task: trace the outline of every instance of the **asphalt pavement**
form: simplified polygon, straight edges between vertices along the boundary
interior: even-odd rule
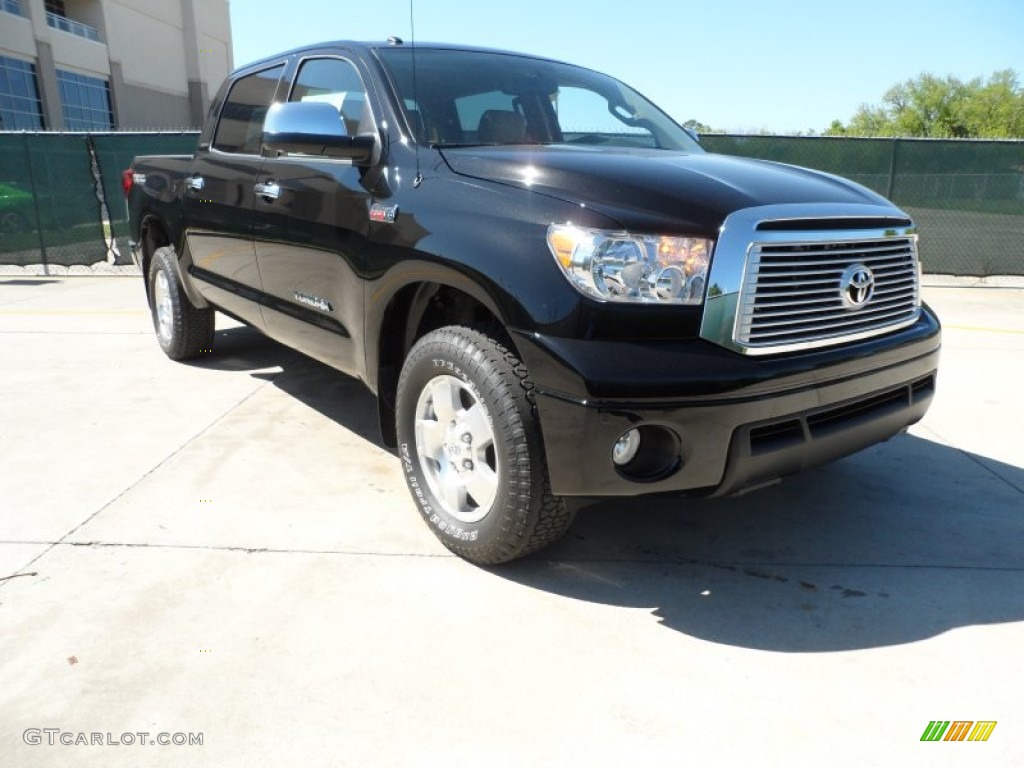
[[[393,455],[378,442],[375,401],[362,385],[221,317],[215,353],[191,365],[169,362],[156,345],[139,278],[25,276],[0,280],[0,766],[678,766],[1020,766],[1024,756],[1024,289],[930,287],[924,293],[946,326],[937,397],[928,417],[906,435],[767,489],[730,500],[618,500],[585,505],[565,540],[525,561],[489,570],[451,557],[419,519]],[[920,741],[935,720],[997,723],[986,741]]]

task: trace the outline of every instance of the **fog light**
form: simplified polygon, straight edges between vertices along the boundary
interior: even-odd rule
[[[614,463],[618,466],[624,466],[633,460],[639,450],[640,444],[640,432],[636,429],[631,429],[622,435],[615,443],[612,450],[612,458]]]

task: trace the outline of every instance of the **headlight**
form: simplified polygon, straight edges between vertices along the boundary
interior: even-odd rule
[[[550,249],[563,272],[573,285],[584,294],[601,299],[615,301],[685,305],[699,305],[703,302],[709,265],[714,242],[707,239],[670,236],[639,235],[554,224],[548,227],[547,240]]]

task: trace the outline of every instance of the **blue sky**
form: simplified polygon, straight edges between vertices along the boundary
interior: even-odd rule
[[[548,56],[604,71],[636,87],[680,122],[693,118],[719,129],[738,131],[822,131],[836,118],[847,121],[861,103],[878,103],[888,87],[926,71],[968,79],[1011,68],[1024,80],[1024,0],[714,0],[705,3],[680,0],[627,0],[619,2],[552,0],[513,0],[506,2],[443,0],[415,0],[416,39],[496,47]],[[300,45],[334,39],[381,40],[393,35],[410,39],[409,0],[230,0],[235,66]]]

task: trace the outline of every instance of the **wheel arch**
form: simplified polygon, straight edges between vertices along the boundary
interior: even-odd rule
[[[182,265],[182,254],[178,252],[169,233],[169,228],[162,219],[154,214],[148,214],[143,217],[140,227],[141,259],[141,268],[144,281],[147,299],[151,301],[149,281],[149,273],[154,252],[161,247],[170,247],[175,249],[176,255],[175,266],[178,274],[178,278],[188,298],[196,308],[205,308],[210,305],[198,294],[188,277]]]
[[[507,315],[478,284],[439,278],[431,280],[419,280],[408,283],[394,292],[381,314],[375,345],[368,345],[368,351],[376,351],[376,359],[368,367],[368,372],[376,377],[371,386],[377,393],[380,430],[384,444],[392,448],[396,447],[395,413],[399,375],[408,352],[419,338],[436,329],[450,325],[461,325],[499,337],[502,342],[514,350],[511,334],[507,332]]]
[[[140,228],[141,256],[141,268],[147,294],[147,298],[151,300],[150,292],[149,277],[150,268],[152,263],[153,255],[158,248],[171,245],[166,228],[158,217],[149,215],[143,218]]]

